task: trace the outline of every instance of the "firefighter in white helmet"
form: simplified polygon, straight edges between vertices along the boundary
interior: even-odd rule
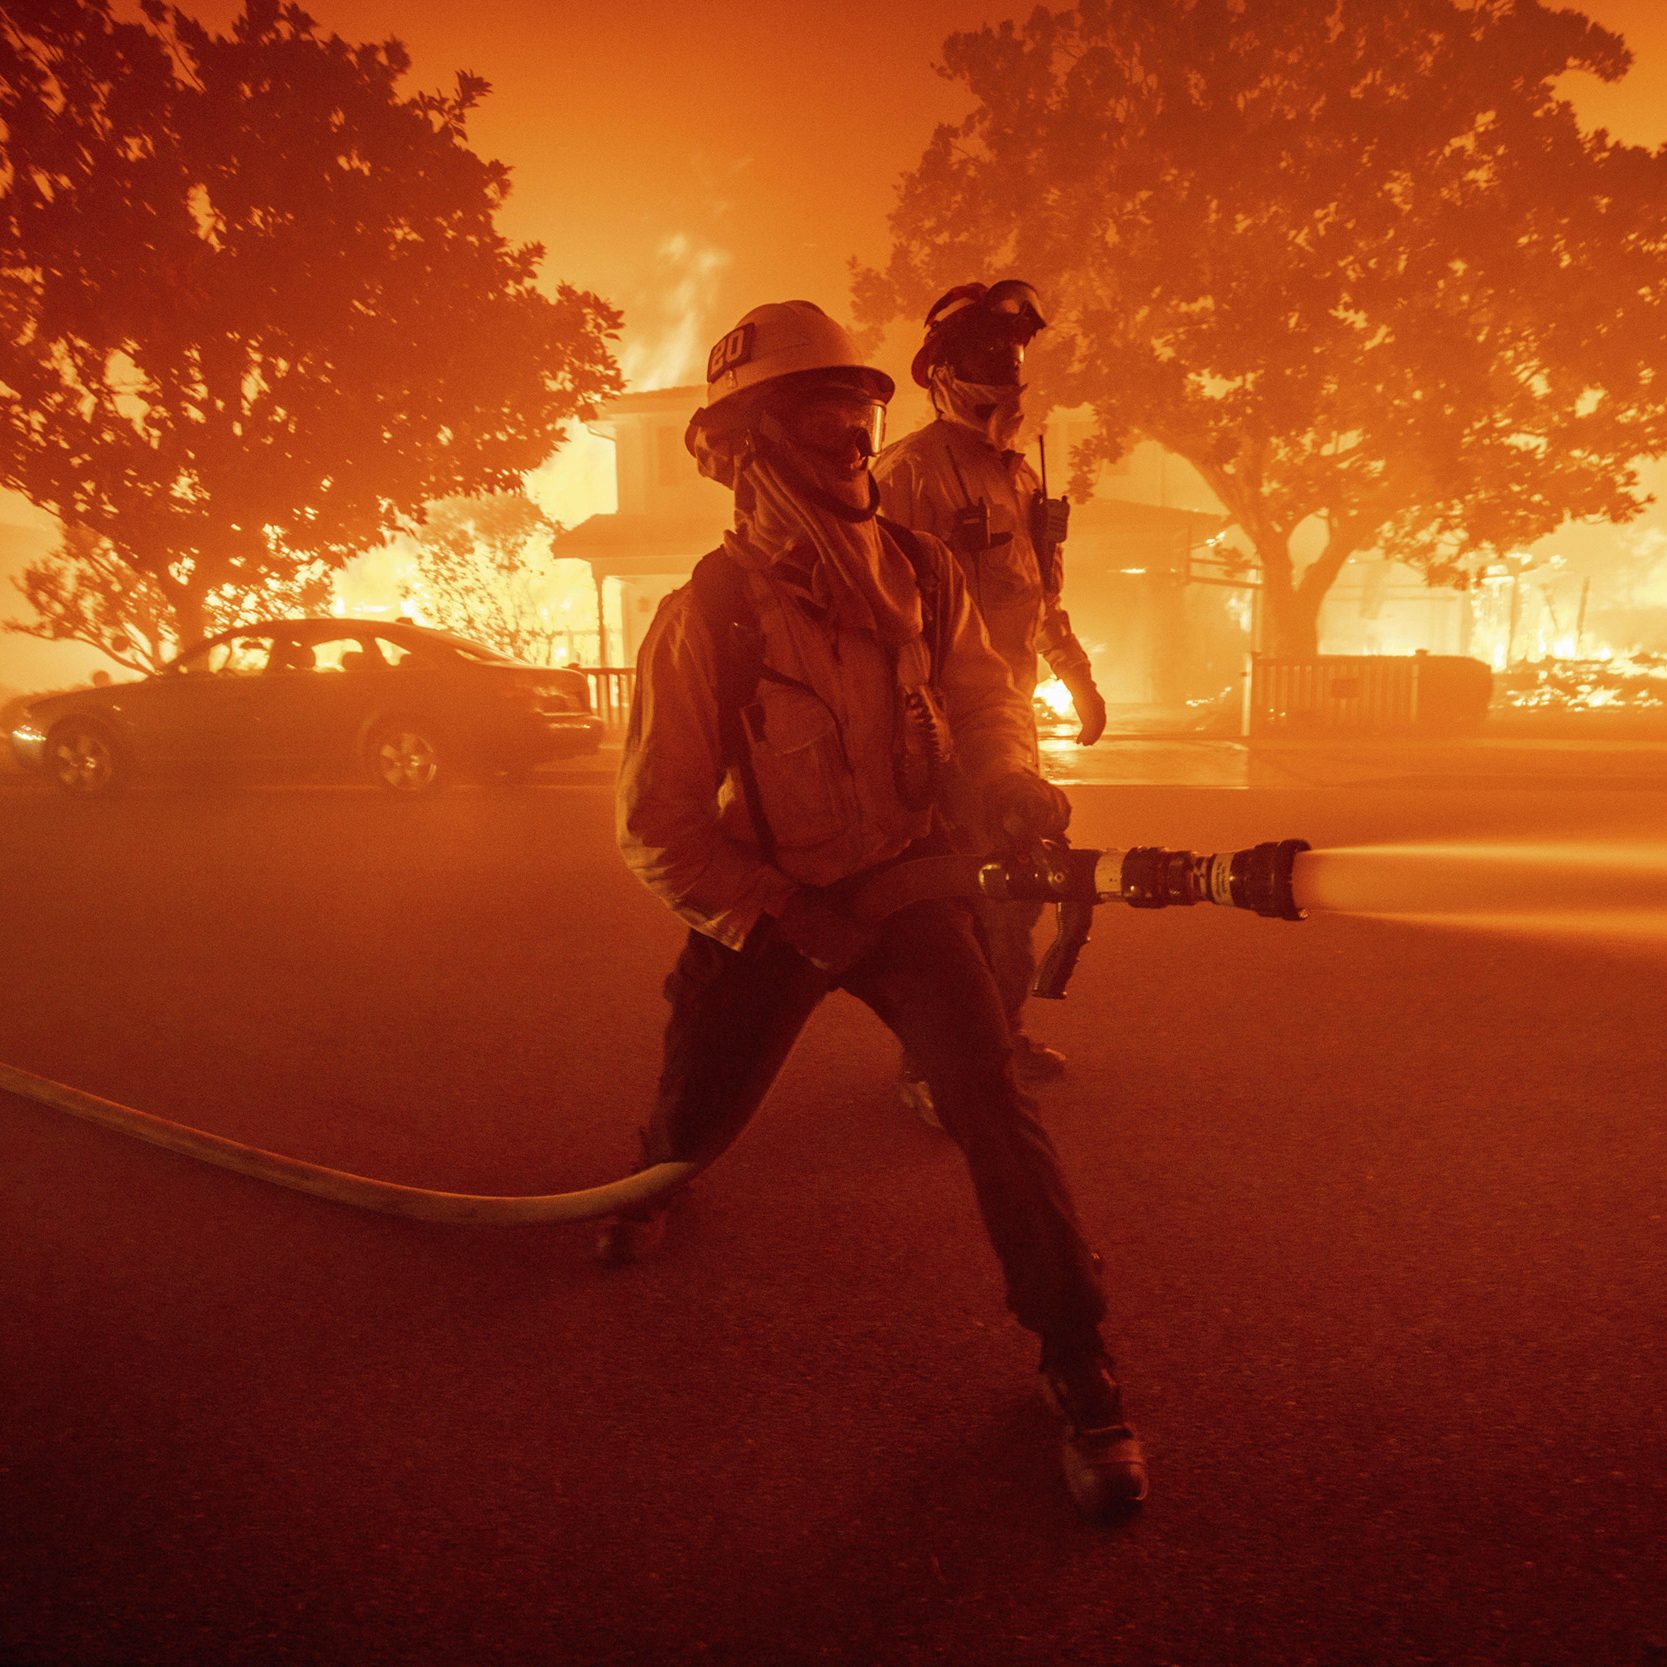
[[[1106,710],[1093,678],[1088,656],[1074,634],[1061,602],[1065,500],[1046,500],[1037,476],[1021,454],[1011,449],[1023,419],[1022,366],[1026,344],[1045,324],[1037,294],[1028,284],[1008,279],[994,285],[962,284],[939,298],[927,315],[925,338],[912,363],[913,378],[930,392],[936,418],[886,449],[873,467],[886,516],[936,536],[951,548],[994,647],[1007,663],[1029,713],[1039,652],[1072,694],[1080,725],[1078,742],[1092,745],[1105,730]],[[1039,1081],[1060,1074],[1064,1054],[1028,1036],[1021,1014],[1037,970],[1032,940],[1040,903],[981,903],[981,918],[1013,1034],[1020,1080]],[[933,1122],[931,1096],[905,1061],[900,1097]]]
[[[948,1133],[961,1145],[1015,1316],[1041,1338],[1045,1391],[1063,1418],[1067,1469],[1080,1503],[1095,1511],[1144,1497],[1145,1472],[1098,1329],[1104,1312],[1097,1259],[1084,1241],[1051,1142],[1015,1079],[1004,1011],[968,905],[956,899],[915,902],[876,927],[858,921],[850,902],[864,880],[914,854],[939,850],[954,801],[1019,843],[1063,832],[1070,814],[1064,794],[1036,774],[1027,702],[987,639],[956,566],[939,543],[881,522],[869,462],[880,441],[891,379],[863,363],[845,331],[812,303],[795,301],[756,307],[711,349],[706,400],[686,438],[701,470],[735,491],[735,527],[660,609],[644,641],[618,788],[619,841],[628,866],[692,929],[666,986],[670,1008],[658,1095],[644,1139],[643,1161],[712,1161],[747,1125],[817,1004],[837,987],[869,1005],[926,1071]],[[632,1263],[658,1246],[666,1226],[663,1206],[605,1222],[596,1249],[605,1262]]]

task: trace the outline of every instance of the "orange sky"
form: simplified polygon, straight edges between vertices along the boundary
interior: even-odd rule
[[[400,36],[414,55],[411,87],[445,85],[460,67],[485,76],[495,88],[471,124],[475,148],[512,164],[516,184],[503,222],[511,235],[547,244],[546,274],[595,289],[626,311],[627,372],[647,384],[692,379],[710,341],[758,300],[802,296],[848,313],[848,258],[884,259],[887,213],[897,177],[917,159],[935,123],[959,115],[964,101],[931,67],[947,33],[1029,11],[1026,0],[757,0],[733,7],[674,0],[305,0],[322,25],[354,41]],[[1609,88],[1585,78],[1572,91],[1587,119],[1630,141],[1655,145],[1667,140],[1667,7],[1659,0],[1591,0],[1586,13],[1627,36],[1638,60],[1623,84]],[[41,647],[0,635],[0,687],[37,677]],[[186,2],[207,23],[224,26],[238,9],[237,0]],[[887,356],[903,387],[895,423],[915,421],[901,348]],[[16,503],[0,502],[0,523],[20,519]]]
[[[412,84],[442,85],[458,67],[486,76],[495,90],[470,122],[474,148],[512,164],[516,185],[503,221],[512,234],[548,245],[547,273],[596,289],[625,310],[629,335],[640,351],[663,340],[689,313],[671,287],[687,275],[701,318],[697,359],[729,320],[759,300],[801,295],[844,313],[848,296],[846,263],[853,253],[877,260],[885,251],[885,216],[898,174],[918,156],[935,122],[958,113],[956,92],[930,68],[948,33],[1026,11],[1011,0],[850,0],[837,6],[766,0],[731,6],[649,0],[543,5],[521,0],[307,0],[320,23],[351,39],[402,38],[414,57]],[[237,0],[214,0],[195,9],[207,20],[230,20]],[[698,363],[692,347],[683,373]]]
[[[661,340],[688,308],[666,309],[669,285],[705,252],[726,261],[707,268],[691,293],[702,314],[697,351],[758,300],[802,295],[843,314],[848,302],[846,263],[853,253],[875,262],[886,254],[885,218],[897,177],[917,159],[935,122],[959,115],[965,103],[931,68],[948,33],[1028,12],[1028,0],[847,0],[837,5],[771,0],[729,6],[662,0],[537,4],[522,0],[309,0],[320,21],[348,38],[402,37],[414,57],[413,81],[437,85],[461,67],[485,76],[495,88],[471,127],[476,148],[513,164],[516,179],[505,222],[513,234],[546,242],[549,272],[598,290],[622,307],[639,352]],[[1618,88],[1584,77],[1574,91],[1587,118],[1636,143],[1667,141],[1667,6],[1660,0],[1591,0],[1585,13],[1629,38],[1636,66]],[[236,0],[215,0],[201,15],[230,18]],[[663,255],[676,236],[688,240],[678,261]]]

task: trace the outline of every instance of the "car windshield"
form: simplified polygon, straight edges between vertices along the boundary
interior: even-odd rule
[[[440,646],[462,658],[473,663],[499,665],[515,665],[519,663],[511,657],[504,655],[479,644],[449,633],[419,628],[411,632],[412,636],[419,639],[425,644]]]

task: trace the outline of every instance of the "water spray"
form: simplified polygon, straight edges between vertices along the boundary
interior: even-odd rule
[[[1491,842],[1375,845],[1315,851],[1300,857],[1294,880],[1295,892],[1306,908],[1447,929],[1658,944],[1667,943],[1667,845],[1588,842]]]

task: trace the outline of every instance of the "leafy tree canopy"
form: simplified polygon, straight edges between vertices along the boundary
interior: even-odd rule
[[[108,542],[84,527],[69,526],[50,555],[29,564],[12,583],[28,605],[28,616],[2,624],[0,628],[50,641],[74,641],[95,648],[126,669],[143,673],[155,672],[178,655],[182,644],[175,611],[162,587],[147,573],[136,569]],[[278,569],[263,568],[252,582],[235,572],[204,598],[199,623],[209,635],[256,619],[326,613],[331,606],[331,573],[322,560],[309,560]]]
[[[598,297],[561,283],[550,296],[536,285],[543,249],[506,242],[494,220],[509,188],[508,169],[469,150],[466,119],[488,87],[463,73],[452,93],[400,93],[409,58],[398,42],[351,46],[279,0],[248,0],[228,35],[214,34],[178,10],[144,0],[142,21],[118,21],[108,0],[34,0],[0,13],[0,478],[165,597],[177,634],[197,635],[221,597],[258,593],[313,562],[335,566],[434,496],[514,487],[562,441],[565,421],[620,386],[611,346],[620,318]]]
[[[1026,370],[1043,405],[1092,406],[1097,435],[1077,460],[1085,471],[1147,436],[1194,464],[1254,544],[1279,645],[1311,653],[1319,603],[1349,553],[1374,546],[1450,582],[1488,556],[1545,535],[1571,517],[1626,520],[1645,504],[1632,463],[1666,449],[1667,157],[1583,131],[1558,85],[1572,69],[1615,80],[1631,62],[1621,39],[1578,14],[1529,0],[1088,0],[1074,8],[950,37],[941,71],[975,100],[962,123],[940,127],[899,190],[889,265],[856,271],[857,316],[869,325],[923,312],[938,292],[972,276],[1022,275],[1041,286],[1055,325],[1033,345]],[[1325,549],[1298,577],[1291,554],[1292,533],[1318,516]]]
[[[532,664],[571,663],[581,658],[580,641],[597,633],[593,584],[586,563],[553,558],[550,541],[560,529],[522,492],[446,499],[429,505],[423,523],[397,542],[410,555],[423,615],[438,625]]]

